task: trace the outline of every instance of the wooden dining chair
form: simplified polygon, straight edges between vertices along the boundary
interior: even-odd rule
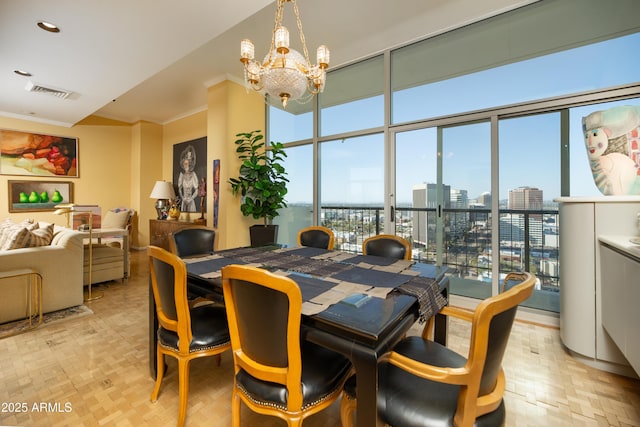
[[[505,283],[516,284],[498,295],[486,299],[472,312],[446,306],[439,313],[455,317],[471,323],[471,331],[468,355],[465,357],[430,339],[431,329],[428,323],[421,336],[404,337],[390,352],[382,356],[379,368],[378,413],[382,421],[393,427],[422,426],[430,425],[463,427],[476,426],[503,426],[505,419],[505,409],[503,398],[505,387],[505,377],[502,367],[503,358],[518,305],[530,297],[533,293],[536,277],[530,273],[509,273],[505,279]],[[356,405],[356,376],[351,376],[345,385],[345,394],[341,403],[341,418],[343,426],[351,426]]]
[[[190,308],[187,298],[187,275],[185,263],[177,256],[159,247],[148,246],[151,282],[159,326],[157,333],[157,371],[155,385],[151,395],[151,401],[156,403],[165,370],[164,355],[170,355],[178,360],[179,399],[178,426],[183,426],[186,418],[189,383],[189,364],[192,359],[209,356],[217,356],[217,363],[220,364],[220,354],[231,348],[229,331],[224,307],[208,304]]]
[[[326,227],[320,226],[310,226],[299,230],[297,237],[298,245],[303,246],[333,250],[335,238],[332,230]]]
[[[202,256],[214,253],[214,248],[216,233],[214,229],[203,226],[194,226],[174,231],[169,237],[169,245],[171,252],[182,258]],[[223,299],[221,293],[216,291],[209,282],[190,277],[187,281],[188,298],[192,301],[203,298],[222,303]]]
[[[305,418],[328,407],[341,396],[344,382],[351,372],[351,362],[342,355],[302,339],[301,334],[302,298],[300,288],[292,279],[250,266],[231,265],[222,269],[223,288],[229,322],[235,373],[232,395],[232,426],[240,427],[241,401],[254,412],[278,417],[286,421],[289,426],[300,426]]]
[[[362,250],[364,255],[371,255],[388,257],[392,258],[410,260],[412,255],[412,251],[411,244],[405,239],[399,236],[387,234],[381,234],[367,238],[363,243]]]
[[[194,226],[177,230],[170,234],[169,245],[172,253],[177,254],[180,258],[205,255],[214,253],[214,248],[216,233],[214,229],[203,226]]]

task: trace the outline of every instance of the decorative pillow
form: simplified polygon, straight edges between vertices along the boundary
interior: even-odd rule
[[[0,250],[4,248],[9,245],[8,241],[13,239],[15,233],[19,230],[24,228],[28,230],[32,230],[38,228],[38,224],[32,219],[26,219],[19,223],[14,223],[11,219],[7,218],[0,225]]]
[[[127,223],[129,218],[129,210],[122,210],[117,211],[108,210],[102,219],[101,228],[113,228],[122,229],[126,228]]]
[[[5,232],[5,240],[0,250],[8,250],[33,247],[44,246],[50,245],[54,231],[54,225],[50,224],[40,229],[37,223],[31,227],[17,226]]]
[[[53,238],[54,232],[54,224],[50,224],[41,228],[39,227],[31,231],[31,240],[28,247],[46,246],[50,245]]]
[[[16,249],[20,248],[27,247],[31,238],[30,234],[30,230],[24,227],[16,227],[4,232],[5,240],[2,247],[0,247],[0,250],[7,250]]]

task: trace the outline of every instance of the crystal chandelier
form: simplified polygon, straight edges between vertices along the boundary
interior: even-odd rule
[[[323,91],[330,57],[329,49],[323,45],[318,47],[316,65],[311,64],[305,40],[296,0],[277,0],[277,7],[273,32],[269,52],[261,64],[254,59],[254,45],[249,39],[241,40],[241,61],[244,65],[244,76],[246,86],[256,91],[264,91],[271,96],[280,98],[285,109],[289,100],[298,100],[308,91],[309,97]],[[282,24],[284,4],[292,2],[303,50],[303,54],[289,47],[289,32]]]

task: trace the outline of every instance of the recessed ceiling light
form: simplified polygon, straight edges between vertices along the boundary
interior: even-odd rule
[[[23,70],[17,69],[13,71],[15,72],[14,73],[19,75],[21,76],[30,77],[33,75],[27,71]]]
[[[60,32],[60,29],[55,25],[46,21],[39,21],[37,24],[38,27],[44,30],[49,32],[56,33]]]

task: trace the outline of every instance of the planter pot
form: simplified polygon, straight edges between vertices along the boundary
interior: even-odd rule
[[[276,243],[277,237],[278,225],[270,224],[272,225],[254,225],[250,227],[250,239],[252,247],[264,246]]]

